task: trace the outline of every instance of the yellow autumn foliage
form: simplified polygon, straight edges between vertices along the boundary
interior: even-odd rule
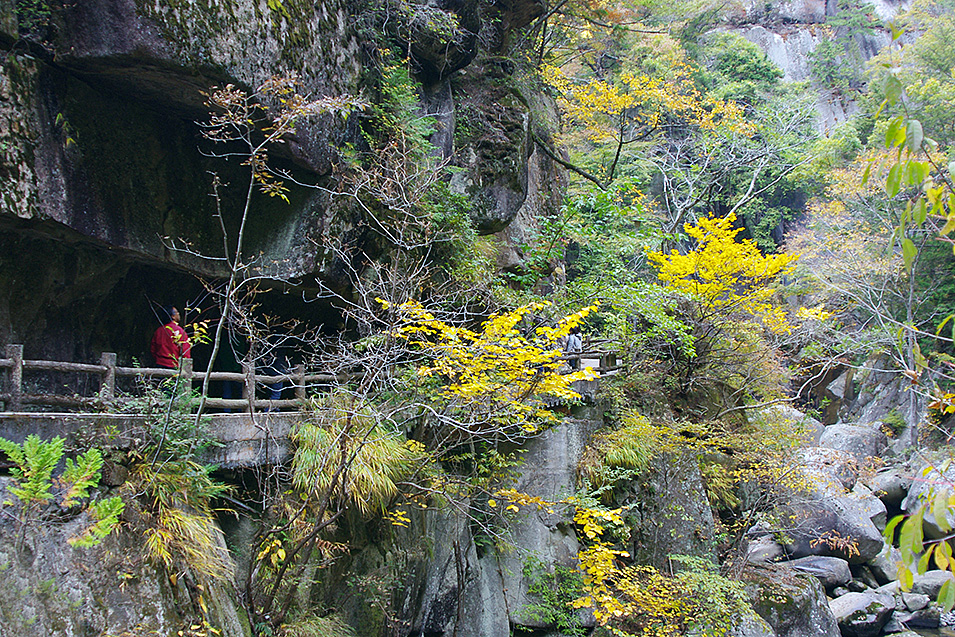
[[[755,126],[746,119],[744,110],[736,102],[719,100],[705,95],[696,87],[693,77],[694,69],[682,58],[668,60],[671,66],[665,76],[654,76],[641,72],[625,72],[615,82],[597,78],[580,81],[568,77],[562,69],[555,66],[544,65],[541,70],[542,79],[558,92],[558,103],[568,120],[583,126],[592,142],[599,143],[614,140],[620,135],[621,121],[626,120],[628,129],[654,129],[667,117],[677,117],[704,130],[712,130],[722,126],[729,131],[747,136],[754,134]]]
[[[684,230],[699,243],[694,250],[681,254],[675,250],[668,254],[652,251],[647,253],[648,258],[658,269],[658,277],[669,286],[692,296],[700,301],[707,315],[743,313],[760,319],[766,327],[775,332],[786,332],[792,329],[783,310],[773,303],[773,284],[779,277],[793,272],[798,255],[792,254],[763,255],[751,239],[736,240],[741,229],[732,227],[737,217],[730,214],[721,218],[714,217],[702,219],[695,225],[685,224]]]
[[[556,417],[544,406],[544,397],[574,401],[580,397],[573,388],[574,381],[597,379],[597,373],[589,367],[566,374],[561,373],[563,352],[556,348],[556,341],[582,322],[597,306],[590,306],[561,319],[555,327],[538,327],[531,336],[522,335],[519,325],[527,314],[545,309],[547,303],[529,304],[509,312],[493,315],[476,331],[439,320],[419,303],[412,300],[396,307],[401,323],[393,334],[427,356],[428,361],[417,369],[420,377],[436,379],[441,385],[440,396],[456,409],[506,418],[506,426],[516,425],[526,432],[536,431],[538,422],[552,422]],[[386,307],[391,307],[386,301],[378,300]]]

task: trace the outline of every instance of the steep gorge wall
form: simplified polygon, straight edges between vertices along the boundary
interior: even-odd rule
[[[0,73],[0,342],[24,342],[27,357],[94,361],[101,351],[119,351],[121,361],[149,361],[144,350],[154,324],[151,303],[182,302],[203,291],[197,276],[213,279],[224,274],[219,264],[170,247],[173,240],[189,240],[195,253],[218,254],[221,242],[208,173],[216,170],[226,182],[243,183],[243,169],[212,158],[195,122],[208,116],[202,93],[227,82],[252,89],[274,74],[296,70],[310,96],[360,94],[367,61],[363,12],[388,9],[377,2],[284,0],[272,7],[263,0],[96,0],[68,3],[36,41],[19,38],[12,0],[0,0],[0,44],[6,51]],[[409,41],[421,87],[422,111],[437,119],[436,148],[460,167],[450,188],[472,200],[472,222],[478,233],[495,235],[501,267],[520,267],[520,246],[539,215],[555,213],[562,201],[563,174],[552,161],[534,150],[531,131],[545,138],[554,106],[532,86],[517,80],[514,65],[499,55],[513,34],[543,10],[534,0],[482,4],[466,0],[423,4],[433,13],[453,16],[463,32],[458,48],[444,46],[424,27]],[[38,582],[44,585],[0,589],[0,634],[77,635],[149,630],[172,635],[186,623],[199,590],[189,578],[173,580],[145,564],[132,536],[120,535],[88,553],[64,545],[72,526],[36,535],[36,553],[0,555],[0,569],[11,569],[10,583]],[[479,553],[465,515],[433,513],[421,520],[433,549],[396,563],[397,544],[373,541],[349,562],[356,578],[406,563],[399,620],[430,634],[460,626],[459,635],[504,634],[521,609],[508,610],[502,568],[495,554]],[[334,276],[335,265],[316,247],[326,235],[362,241],[358,215],[345,198],[331,196],[344,145],[360,141],[355,121],[325,116],[306,123],[276,159],[277,167],[327,189],[293,189],[288,205],[259,196],[253,203],[248,251],[271,263],[274,277],[306,282]],[[209,591],[206,598],[224,635],[248,634],[233,593]],[[342,586],[324,599],[362,606],[349,616],[354,625],[376,635],[386,630],[383,616],[368,616],[363,598]],[[568,531],[543,524],[532,536],[558,534],[562,561],[569,561],[575,546]],[[241,200],[228,193],[223,201],[227,225],[234,227]],[[518,558],[506,571],[513,590],[525,589]],[[561,459],[561,484],[570,487],[575,456]],[[241,526],[230,536],[241,553]],[[86,576],[96,562],[106,566],[93,577]],[[290,313],[315,309],[287,306]],[[455,568],[463,562],[466,582]],[[29,602],[14,613],[21,596]]]
[[[840,124],[859,110],[851,95],[839,95],[818,83],[812,76],[810,58],[827,33],[826,21],[846,8],[835,0],[791,0],[793,1],[767,3],[751,1],[742,3],[729,13],[727,25],[721,28],[738,34],[760,47],[771,61],[783,71],[785,82],[810,82],[817,97],[818,128],[823,133]],[[892,41],[887,30],[854,37],[861,57],[854,62],[861,65]],[[874,9],[874,18],[884,23],[909,8],[910,0],[876,0],[868,4]]]
[[[7,51],[0,70],[0,234],[11,263],[28,263],[40,252],[45,259],[29,269],[0,267],[0,341],[27,343],[27,356],[94,360],[103,349],[120,352],[120,360],[146,359],[145,344],[154,325],[154,303],[183,303],[203,292],[193,275],[215,278],[224,274],[221,263],[198,255],[221,256],[221,235],[210,189],[211,171],[234,187],[224,191],[222,208],[226,226],[235,233],[246,177],[242,166],[214,158],[196,123],[209,117],[202,92],[229,83],[253,89],[273,75],[296,71],[306,94],[314,97],[362,94],[370,52],[386,34],[370,32],[374,12],[396,11],[388,20],[405,19],[392,4],[341,0],[319,2],[239,0],[173,2],[165,0],[93,0],[65,4],[47,28],[18,40],[13,0],[3,0],[0,43]],[[471,0],[413,5],[419,13],[456,25],[453,45],[430,23],[413,23],[391,35],[405,38],[421,84],[422,112],[434,116],[439,128],[434,140],[439,152],[463,168],[451,187],[471,200],[474,226],[482,234],[504,232],[519,213],[524,228],[560,205],[562,176],[557,166],[534,152],[529,131],[552,115],[534,88],[517,82],[513,65],[498,55],[512,35],[543,10],[537,2],[483,3]],[[344,146],[361,143],[355,116],[346,120],[330,115],[308,120],[275,156],[276,167],[322,189],[292,187],[289,203],[256,196],[249,222],[247,254],[257,254],[274,279],[295,281],[307,295],[315,280],[335,277],[335,263],[319,248],[325,237],[343,237],[358,248],[372,240],[349,198],[333,196]],[[504,266],[520,260],[521,228],[499,235]],[[80,299],[57,285],[33,284],[44,281],[90,280]],[[337,323],[326,306],[296,307],[318,323]],[[171,249],[179,241],[189,241],[191,250]],[[64,330],[63,316],[76,316]]]

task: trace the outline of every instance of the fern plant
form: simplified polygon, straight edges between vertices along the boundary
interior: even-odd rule
[[[59,437],[47,442],[42,441],[37,435],[29,435],[22,446],[0,437],[0,450],[4,451],[16,466],[10,471],[15,483],[7,488],[16,497],[26,510],[34,509],[38,505],[53,499],[52,486],[52,473],[63,454],[64,440]],[[3,505],[14,505],[13,501],[5,500]]]
[[[52,477],[64,454],[64,439],[60,437],[45,441],[35,435],[29,435],[22,445],[0,437],[0,448],[15,465],[10,472],[14,482],[8,486],[8,492],[16,499],[4,498],[3,507],[19,508],[17,517],[21,530],[51,516],[54,511],[63,512],[73,510],[90,497],[90,490],[98,485],[104,458],[98,449],[91,449],[77,456],[76,460],[66,458],[65,469],[57,479]],[[78,536],[67,541],[72,545],[86,547],[98,544],[117,527],[124,505],[120,497],[111,497],[90,504],[85,510],[95,522]]]

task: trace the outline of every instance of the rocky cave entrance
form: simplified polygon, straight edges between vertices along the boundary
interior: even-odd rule
[[[34,359],[97,363],[102,352],[116,352],[118,364],[125,366],[153,366],[148,344],[155,329],[161,325],[160,310],[165,303],[188,309],[183,321],[210,320],[210,333],[219,317],[217,301],[197,276],[166,264],[146,262],[116,248],[93,244],[77,237],[53,236],[33,224],[23,223],[0,228],[0,342],[23,344],[26,359]],[[314,293],[285,284],[257,294],[258,314],[274,317],[277,322],[293,319],[329,333],[339,328],[342,316],[328,304],[308,299]],[[74,392],[89,396],[99,389],[96,376],[85,374],[59,374],[32,372],[24,380],[40,391]],[[207,369],[212,344],[197,344],[193,350],[196,369]],[[228,352],[222,352],[215,369],[232,371],[235,362]]]
[[[222,257],[223,246],[218,209],[234,246],[248,176],[240,158],[217,155],[196,124],[208,118],[201,91],[231,81],[208,71],[151,67],[135,59],[109,58],[75,68],[46,65],[37,76],[36,120],[30,123],[38,194],[21,210],[0,213],[0,344],[23,343],[25,359],[98,363],[101,352],[115,352],[120,366],[153,366],[148,345],[164,304],[190,308],[183,320],[209,319],[212,332],[219,315],[216,300],[199,278],[214,282],[226,274],[221,265],[198,256]],[[261,195],[254,198],[246,235],[246,251],[275,271],[275,282],[264,281],[256,300],[259,314],[275,316],[277,322],[293,319],[330,334],[341,327],[342,315],[329,304],[315,301],[314,286],[282,273],[322,272],[313,237],[331,231],[326,225],[335,204],[322,190],[292,187],[288,203]],[[35,389],[91,395],[99,388],[95,375],[34,374]],[[317,183],[328,177],[283,150],[272,159],[276,167],[303,183]],[[193,350],[196,369],[206,369],[212,346],[199,344]],[[213,171],[224,185],[218,207],[210,192]],[[234,357],[225,355],[214,368],[233,372]],[[170,249],[172,243],[190,246],[188,251]]]

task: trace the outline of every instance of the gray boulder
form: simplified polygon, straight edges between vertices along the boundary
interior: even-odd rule
[[[822,556],[808,556],[788,562],[790,566],[797,571],[815,576],[827,590],[848,584],[852,577],[848,562],[838,557]]]
[[[943,584],[947,581],[955,581],[955,578],[950,571],[931,570],[922,575],[915,575],[911,593],[927,595],[932,601],[937,600],[939,592]]]
[[[776,637],[775,633],[766,621],[757,615],[747,615],[742,618],[739,623],[726,634],[730,637]]]
[[[689,453],[665,453],[654,459],[639,480],[632,480],[629,486],[632,494],[629,500],[635,503],[625,518],[631,533],[631,554],[637,562],[653,565],[659,569],[670,568],[669,555],[692,555],[704,557],[715,562],[715,525],[696,457]]]
[[[901,622],[898,617],[899,613],[893,613],[890,618],[883,627],[882,632],[887,635],[892,634],[901,636],[902,635],[912,635],[917,636],[917,633],[907,631],[906,627]]]
[[[815,577],[797,573],[785,564],[755,565],[746,568],[741,575],[750,602],[754,610],[772,629],[778,637],[840,637],[839,628],[827,602],[822,586]]]
[[[887,509],[885,504],[869,489],[865,486],[857,483],[853,488],[851,493],[858,497],[860,507],[864,510],[866,514],[880,532],[885,529],[887,521]]]
[[[927,607],[931,601],[929,595],[914,593],[908,593],[904,592],[900,595],[905,608],[905,609],[911,612],[917,611]]]
[[[851,570],[853,574],[853,579],[863,584],[867,588],[874,589],[878,588],[880,584],[874,576],[868,566],[864,564],[860,565],[853,565]]]
[[[835,486],[839,486],[850,489],[855,485],[858,477],[858,464],[853,456],[849,452],[822,447],[810,447],[802,451],[802,460],[807,469],[817,476],[824,477]]]
[[[838,623],[839,628],[843,637],[876,637],[890,618],[895,606],[893,598],[873,592],[850,593],[830,601],[830,608]]]
[[[790,541],[786,546],[787,552],[794,557],[803,557],[809,555],[831,555],[845,559],[851,564],[863,564],[879,554],[884,546],[882,535],[871,519],[872,509],[870,502],[875,497],[856,494],[847,494],[825,474],[810,468],[806,470],[808,478],[814,482],[815,486],[808,499],[788,506],[786,511],[793,524],[793,528],[786,531]],[[839,539],[851,538],[852,546],[840,546]],[[823,540],[828,538],[834,541],[828,543]]]
[[[503,582],[504,604],[511,624],[531,628],[545,628],[546,624],[534,619],[534,615],[526,611],[527,607],[539,602],[528,592],[533,580],[524,573],[525,561],[529,553],[544,563],[573,567],[579,546],[575,534],[564,523],[563,511],[538,510],[534,507],[526,507],[510,527],[511,538],[516,549],[505,553],[499,557]],[[516,489],[547,500],[559,499],[559,495],[573,488],[577,459],[593,432],[595,425],[590,421],[568,419],[528,442],[522,473],[516,480]]]
[[[819,446],[846,452],[852,455],[861,465],[871,458],[878,458],[888,445],[886,436],[880,430],[858,425],[837,424],[826,427],[819,441]]]
[[[893,581],[879,587],[874,592],[884,595],[888,595],[894,597],[900,596],[901,590],[900,585],[898,581]]]
[[[886,471],[882,471],[865,480],[865,485],[886,505],[896,508],[900,507],[912,484],[912,479],[910,475],[905,475],[900,469],[891,469]]]
[[[938,628],[940,625],[940,610],[937,606],[933,605],[911,612],[895,613],[901,624],[909,628]]]
[[[760,536],[749,541],[746,552],[746,561],[752,563],[769,563],[776,562],[782,559],[785,555],[783,547],[769,536]]]
[[[770,405],[758,411],[758,417],[777,424],[786,424],[798,431],[804,443],[808,446],[817,446],[826,427],[816,419],[787,404]]]
[[[882,551],[868,562],[869,568],[879,584],[883,585],[897,580],[897,566],[901,559],[901,554],[898,549],[889,545],[885,545]]]

